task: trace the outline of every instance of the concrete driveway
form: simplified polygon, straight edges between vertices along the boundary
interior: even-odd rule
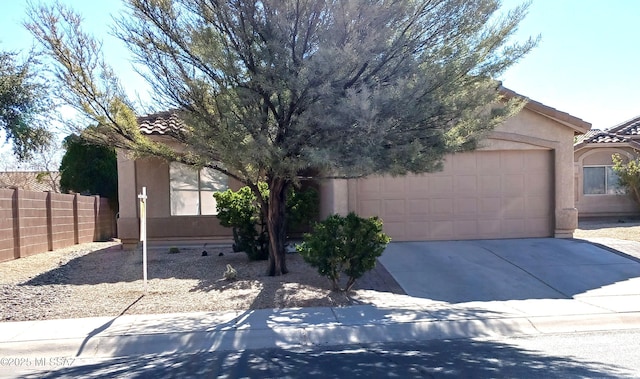
[[[610,308],[612,303],[623,310],[630,304],[640,304],[640,263],[581,240],[553,239],[537,239],[488,240],[427,242],[397,242],[389,244],[379,260],[409,296],[453,303],[538,299],[561,299],[578,298],[593,305]]]

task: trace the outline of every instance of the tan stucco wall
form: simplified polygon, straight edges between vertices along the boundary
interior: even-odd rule
[[[118,222],[118,234],[125,247],[135,246],[139,239],[139,223],[138,194],[142,192],[142,187],[147,187],[147,233],[149,241],[214,242],[231,241],[232,234],[230,229],[221,226],[216,216],[171,216],[169,182],[169,164],[162,160],[154,158],[143,158],[133,161],[122,152],[118,152],[118,159],[120,215]],[[229,187],[235,190],[241,187],[240,183],[230,178]]]
[[[595,165],[612,165],[612,155],[617,153],[624,157],[630,158],[634,156],[634,151],[631,147],[621,146],[612,147],[589,146],[575,151],[574,158],[575,176],[574,174],[576,207],[578,210],[580,218],[618,216],[628,216],[640,214],[640,207],[627,194],[615,195],[604,194],[600,195],[585,195],[583,189],[583,167]]]
[[[497,128],[489,137],[480,144],[479,150],[526,150],[537,149],[552,150],[554,159],[554,198],[555,224],[554,233],[555,237],[571,237],[577,225],[577,210],[574,204],[573,142],[574,130],[535,112],[525,108],[515,116],[508,120]],[[344,213],[344,203],[349,211],[355,211],[357,202],[356,195],[356,180],[349,180],[347,186],[337,184],[329,180],[323,183],[321,197],[321,215],[327,215],[333,213]]]

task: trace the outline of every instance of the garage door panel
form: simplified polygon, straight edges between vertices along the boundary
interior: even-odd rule
[[[526,224],[526,228],[527,234],[529,234],[533,237],[548,237],[548,232],[550,227],[549,218],[545,217],[539,218],[528,218]]]
[[[472,214],[471,215],[475,218],[478,212],[477,199],[475,198],[459,198],[454,203],[454,215],[459,216]]]
[[[453,191],[453,178],[450,176],[439,175],[433,177],[429,182],[429,192],[434,195],[439,195],[446,194],[450,195]]]
[[[408,198],[423,198],[428,199],[429,187],[428,177],[425,175],[408,175],[405,180],[405,187]]]
[[[407,221],[424,221],[429,219],[429,200],[424,200],[420,199],[416,200],[411,200],[407,200]]]
[[[488,216],[495,215],[499,214],[501,210],[501,198],[497,197],[491,198],[480,197],[479,200],[479,216],[483,218]]]
[[[431,215],[435,217],[439,215],[445,215],[448,217],[452,217],[454,210],[454,200],[451,198],[435,198],[430,201],[430,205]]]
[[[502,221],[499,219],[484,219],[478,223],[478,232],[479,238],[499,238],[501,231],[501,225]],[[487,237],[480,237],[485,236]]]
[[[411,236],[405,233],[407,231],[405,222],[384,222],[384,232],[390,236],[394,240],[400,241],[407,240],[411,238]]]
[[[501,176],[497,175],[487,175],[485,176],[479,176],[479,195],[482,196],[500,195],[502,191],[502,181]]]
[[[540,193],[544,193],[549,190],[549,183],[546,181],[540,179],[541,174],[539,173],[531,172],[525,179],[525,185],[528,192],[533,194]]]
[[[458,175],[454,177],[454,193],[460,195],[464,195],[472,193],[474,194],[477,193],[477,175]]]
[[[358,197],[363,200],[372,199],[381,199],[380,192],[380,183],[383,178],[377,177],[370,177],[372,178],[361,179],[358,188],[359,192],[358,193]]]
[[[501,232],[504,234],[505,238],[513,238],[521,236],[526,234],[525,221],[522,219],[503,219],[502,222],[502,228]]]
[[[430,233],[429,235],[431,239],[452,239],[454,235],[453,230],[453,221],[434,221],[430,223]]]
[[[406,217],[405,201],[401,200],[391,199],[393,200],[388,200],[383,203],[383,220],[391,222],[403,222]]]
[[[549,152],[544,150],[539,150],[535,151],[530,151],[527,156],[528,159],[525,159],[526,168],[528,172],[534,171],[543,172],[547,172],[550,167],[546,158]]]
[[[462,154],[456,159],[452,161],[452,167],[455,172],[460,174],[467,173],[475,174],[477,171],[477,163],[475,154]]]
[[[478,163],[478,169],[482,171],[483,173],[487,174],[493,172],[498,172],[501,168],[501,154],[479,154],[477,159]]]
[[[357,181],[357,211],[364,216],[378,215],[383,219],[385,232],[397,241],[408,240],[424,240],[541,237],[553,235],[553,156],[550,150],[520,150],[516,151],[479,151],[448,156],[442,172],[420,175],[411,175],[399,178],[387,177],[377,177]]]
[[[520,151],[506,151],[501,153],[501,168],[502,172],[507,173],[523,173],[525,170],[525,165],[524,152]]]
[[[522,173],[515,174],[507,175],[503,176],[502,185],[502,194],[510,197],[515,196],[521,196],[525,190],[525,184],[524,186],[525,179]]]
[[[431,223],[422,221],[420,222],[413,222],[407,223],[406,227],[406,231],[407,235],[413,236],[414,235],[429,235],[429,230],[430,224]]]
[[[549,206],[545,203],[548,201],[548,197],[530,197],[525,199],[526,203],[526,213],[529,218],[545,218],[548,220],[550,217]]]
[[[384,219],[384,215],[381,212],[380,206],[381,200],[361,200],[361,208],[359,212],[358,212],[361,217],[365,217],[378,216]]]
[[[506,218],[515,219],[519,218],[526,217],[525,212],[525,202],[523,198],[517,197],[510,198],[504,198],[502,201],[502,215]]]
[[[380,182],[381,184],[381,188],[384,194],[388,198],[405,198],[405,179],[402,177],[398,177],[396,178],[386,178]]]
[[[475,220],[458,220],[454,222],[454,227],[457,235],[463,238],[475,238],[479,235],[478,230],[478,221],[474,219]]]

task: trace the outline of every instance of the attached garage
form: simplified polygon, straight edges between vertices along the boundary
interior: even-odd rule
[[[333,213],[345,214],[352,211],[362,216],[379,216],[383,221],[384,231],[396,241],[490,239],[541,237],[571,238],[577,225],[577,212],[574,201],[573,142],[575,135],[584,133],[590,129],[590,124],[580,119],[534,101],[529,101],[519,113],[502,124],[485,139],[476,151],[445,156],[444,169],[440,172],[418,175],[369,177],[364,179],[330,180],[321,183],[321,218]],[[506,95],[519,96],[508,90]]]
[[[384,221],[385,232],[397,241],[537,237],[553,237],[553,158],[550,150],[506,150],[502,151],[478,151],[448,156],[443,171],[430,174],[399,177],[376,177],[361,179],[356,182],[357,213],[363,216],[380,216]]]
[[[382,218],[385,232],[396,241],[487,239],[533,237],[572,237],[577,224],[578,214],[574,200],[574,136],[588,132],[591,125],[580,119],[537,102],[529,100],[520,112],[490,133],[476,151],[444,156],[444,168],[441,172],[419,175],[370,177],[362,179],[328,179],[320,182],[320,218],[336,213],[345,214],[352,211],[364,216],[378,216]],[[152,194],[149,201],[149,225],[156,225],[153,239],[159,241],[230,241],[229,230],[220,226],[214,215],[209,215],[200,207],[193,207],[189,215],[175,215],[172,210],[172,171],[169,164],[148,158],[132,159],[120,151],[118,159],[120,209],[118,223],[119,236],[126,247],[138,244],[138,218],[137,195],[145,185]],[[168,135],[181,124],[174,113],[162,112],[139,120],[142,132],[168,144],[175,143]],[[190,186],[187,190],[207,194],[210,188],[201,186],[201,172],[192,174],[199,184]],[[231,181],[226,185],[235,189],[241,184]],[[504,88],[505,96],[520,96]]]

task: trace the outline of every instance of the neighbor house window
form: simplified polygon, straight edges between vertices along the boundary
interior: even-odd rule
[[[624,193],[619,183],[617,174],[613,170],[612,166],[591,166],[583,168],[583,193],[588,195],[603,194],[615,195]]]
[[[214,192],[225,191],[228,187],[228,180],[227,176],[208,168],[204,168],[198,171],[186,165],[173,162],[170,165],[170,189],[171,215],[216,215],[217,211],[216,202],[213,196]]]

